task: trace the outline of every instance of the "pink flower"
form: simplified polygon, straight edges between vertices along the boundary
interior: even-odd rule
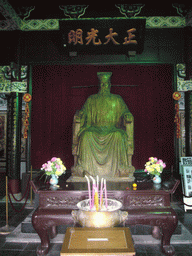
[[[158,161],[158,165],[159,163],[164,169],[166,166],[166,165],[161,159]]]
[[[47,165],[46,171],[49,171],[47,172],[52,171],[52,169],[51,165],[52,165],[51,161],[49,161],[48,160]]]
[[[143,170],[146,172],[147,172],[147,169]]]
[[[56,168],[59,170],[60,169],[60,165],[56,164]]]
[[[46,169],[47,167],[47,163],[46,163],[42,165],[42,169]]]
[[[51,162],[53,162],[57,160],[56,156],[55,158],[54,156],[51,160]]]

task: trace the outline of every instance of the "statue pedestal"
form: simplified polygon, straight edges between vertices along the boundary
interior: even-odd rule
[[[133,182],[135,178],[133,177],[103,177],[103,176],[101,177],[106,179],[106,181],[117,182]],[[70,176],[68,180],[67,178],[67,182],[87,182],[86,178],[84,177],[75,176],[71,176],[71,178]],[[95,176],[94,178],[96,178]]]

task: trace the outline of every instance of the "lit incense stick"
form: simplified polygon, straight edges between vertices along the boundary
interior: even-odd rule
[[[95,206],[94,205],[94,197],[96,184],[95,180],[91,175],[90,178],[91,178],[93,183],[92,186],[92,203],[91,207]]]
[[[97,177],[97,191],[99,191],[99,176],[97,175],[96,179]]]
[[[95,203],[96,211],[99,211],[99,205],[98,192],[96,185],[94,189],[95,189],[94,200],[95,198]]]
[[[89,200],[90,210],[91,208],[92,203],[91,198],[91,193],[90,182],[89,178],[85,175],[85,177],[87,180],[88,184],[88,188]]]
[[[104,183],[105,197],[105,202],[106,210],[108,206],[107,197],[107,192],[106,183],[106,179],[104,179]]]
[[[101,180],[100,193],[100,210],[102,208],[103,194],[103,177]]]

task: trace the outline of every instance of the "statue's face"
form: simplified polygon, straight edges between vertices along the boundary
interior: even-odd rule
[[[100,81],[100,87],[102,91],[110,90],[111,86],[111,85],[109,77],[103,76]]]

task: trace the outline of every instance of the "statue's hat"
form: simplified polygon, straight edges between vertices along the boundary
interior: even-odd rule
[[[108,78],[106,79],[110,79],[112,75],[112,72],[97,72],[97,77],[98,75],[99,80],[103,77]]]

